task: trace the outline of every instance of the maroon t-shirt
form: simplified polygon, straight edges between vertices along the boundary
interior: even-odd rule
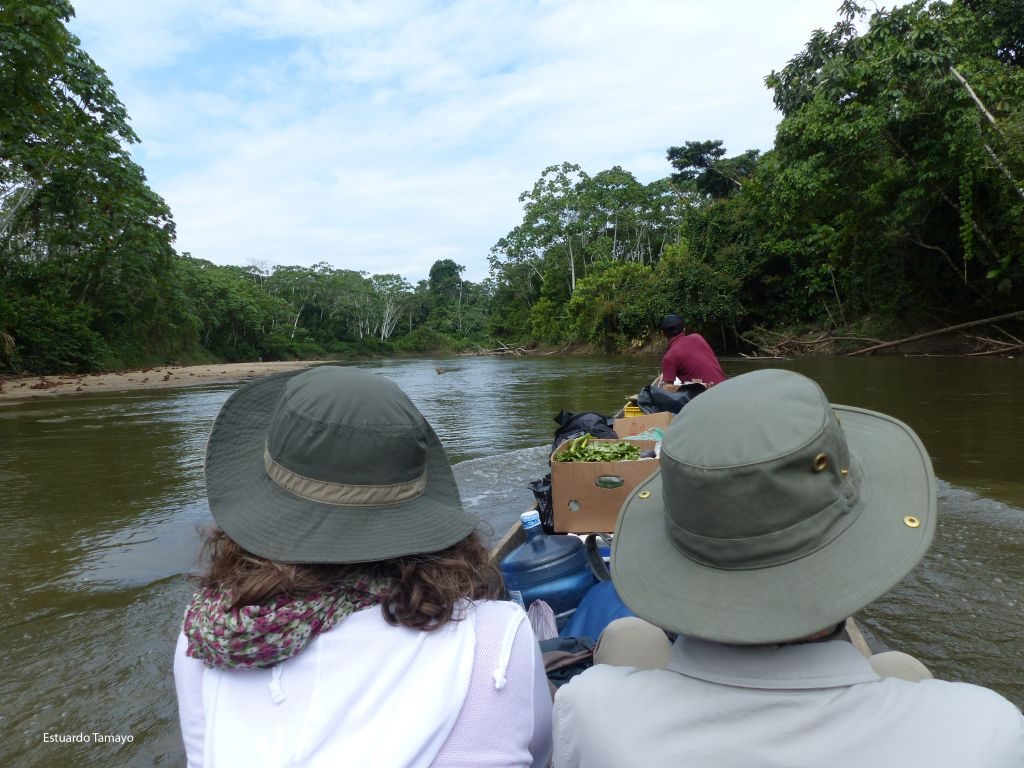
[[[726,378],[714,352],[703,337],[698,333],[686,334],[681,333],[669,340],[669,347],[662,359],[662,369],[663,379],[666,384],[672,384],[677,377],[683,382],[695,379],[699,379],[709,386],[720,383]]]

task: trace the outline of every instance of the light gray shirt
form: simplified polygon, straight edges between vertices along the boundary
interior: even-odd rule
[[[912,682],[878,676],[859,652],[844,640],[784,646],[731,646],[680,637],[672,649],[672,659],[666,669],[640,671],[633,668],[596,665],[557,691],[554,719],[554,768],[617,768],[665,766],[717,768],[1024,768],[1024,719],[1015,706],[995,692],[974,685],[935,680]]]

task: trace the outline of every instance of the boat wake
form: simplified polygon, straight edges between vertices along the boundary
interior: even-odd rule
[[[547,475],[549,446],[541,446],[533,448],[522,449],[489,457],[473,459],[458,463],[453,468],[465,508],[476,514],[485,522],[481,532],[492,542],[500,537],[518,517],[520,513],[532,507],[534,503],[534,496],[528,484]]]

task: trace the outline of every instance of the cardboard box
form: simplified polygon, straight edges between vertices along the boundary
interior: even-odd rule
[[[613,423],[613,429],[619,437],[626,437],[643,433],[652,428],[666,429],[676,414],[667,411],[628,418],[615,419]]]
[[[554,456],[567,449],[569,442],[561,444],[551,459],[552,500],[554,528],[559,532],[587,533],[592,532],[612,532],[621,506],[632,491],[661,467],[657,459],[610,462],[557,462]],[[640,440],[633,443],[641,450],[654,448],[656,441]],[[601,439],[593,442],[619,442],[615,440]]]

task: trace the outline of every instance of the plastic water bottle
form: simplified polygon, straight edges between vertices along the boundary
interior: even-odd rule
[[[508,596],[526,609],[536,599],[544,600],[554,611],[559,628],[564,625],[589,589],[596,581],[587,558],[583,543],[578,537],[566,535],[547,535],[541,527],[539,513],[535,511],[522,513],[521,518],[527,540],[504,559],[501,566]]]

